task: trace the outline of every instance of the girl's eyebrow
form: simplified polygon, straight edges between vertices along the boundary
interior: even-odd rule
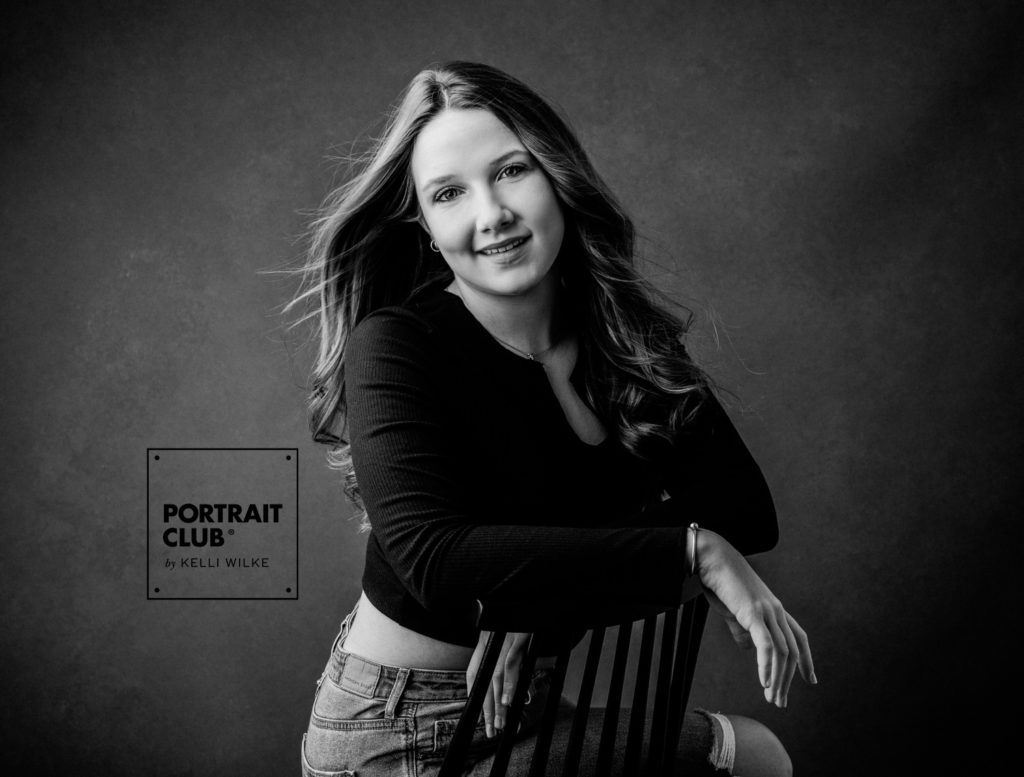
[[[515,156],[529,154],[524,149],[513,149],[508,151],[491,161],[490,166],[492,168],[498,167]],[[430,189],[435,186],[442,185],[456,179],[457,175],[449,174],[432,178],[424,184],[423,189],[425,191]]]

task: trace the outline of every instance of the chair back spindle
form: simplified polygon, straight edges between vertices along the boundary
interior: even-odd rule
[[[674,774],[678,744],[708,608],[707,600],[701,595],[677,606],[641,615],[643,625],[631,711],[623,759],[623,774],[641,774],[640,765],[644,760],[644,776],[667,777]],[[594,616],[574,625],[592,629],[578,700],[573,715],[561,773],[565,777],[577,777],[596,678],[607,626],[618,625],[606,710],[599,740],[594,777],[610,777],[616,750],[622,694],[631,641],[633,620],[611,623]],[[552,624],[531,622],[527,607],[481,606],[478,621],[479,628],[491,631],[466,707],[455,730],[440,771],[440,777],[457,777],[464,774],[466,756],[490,681],[508,631],[538,632]],[[546,702],[538,728],[528,777],[546,777],[558,709],[571,654],[571,646],[559,651]],[[537,642],[530,638],[521,667],[519,678],[507,716],[509,721],[519,721],[537,657]],[[490,772],[491,777],[505,777],[518,731],[515,725],[507,725],[500,736]],[[642,759],[658,617],[663,614],[662,635],[646,759]],[[560,619],[563,626],[572,620]]]
[[[545,707],[537,734],[537,738],[530,768],[529,777],[544,777],[558,712],[558,705],[570,661],[571,651],[567,650],[558,655],[549,690],[548,702]],[[556,703],[552,704],[550,699],[555,699]]]

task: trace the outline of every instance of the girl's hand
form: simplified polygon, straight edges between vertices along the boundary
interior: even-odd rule
[[[739,644],[756,647],[759,678],[767,701],[781,708],[787,706],[790,683],[798,667],[804,680],[813,684],[817,684],[807,635],[754,571],[744,557],[723,538],[712,531],[701,529],[698,533],[697,555],[701,582],[707,590],[709,602],[719,613],[724,610],[730,630]]]
[[[487,737],[491,738],[505,727],[506,716],[519,676],[520,667],[531,635],[527,633],[510,632],[506,635],[483,705],[483,712]],[[486,645],[490,632],[482,631],[466,672],[467,682],[467,693],[471,693],[473,684],[483,657]]]
[[[704,594],[711,607],[717,614],[721,616],[726,623],[735,642],[743,649],[752,649],[754,645],[749,633],[740,625],[737,620],[710,590],[705,589]]]

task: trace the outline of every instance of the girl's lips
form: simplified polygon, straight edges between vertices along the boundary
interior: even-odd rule
[[[527,256],[528,244],[528,240],[524,240],[512,248],[498,253],[484,256],[494,264],[501,267],[510,266],[516,264]]]
[[[503,242],[494,247],[482,249],[477,253],[490,257],[504,257],[514,252],[528,241],[529,236],[518,238],[514,238]]]

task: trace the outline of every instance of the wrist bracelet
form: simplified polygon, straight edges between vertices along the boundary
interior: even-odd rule
[[[687,532],[687,560],[688,576],[696,575],[698,570],[697,547],[697,535],[699,527],[697,523],[694,522],[689,525]]]

